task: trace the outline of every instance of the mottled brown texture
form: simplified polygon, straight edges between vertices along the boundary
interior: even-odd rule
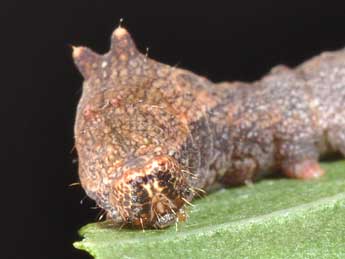
[[[75,138],[79,161],[79,174],[81,183],[88,196],[95,200],[99,207],[103,208],[114,222],[128,224],[137,227],[149,227],[162,228],[186,217],[184,208],[201,189],[208,189],[217,182],[227,185],[236,185],[255,180],[268,173],[279,171],[290,177],[307,179],[319,177],[323,172],[318,163],[319,157],[325,154],[339,152],[345,155],[345,50],[325,53],[293,69],[283,66],[276,67],[261,80],[251,83],[236,82],[215,84],[188,71],[159,63],[138,52],[128,32],[120,27],[113,32],[110,52],[99,55],[84,47],[75,47],[73,53],[75,62],[84,78],[83,93],[78,106],[75,128]]]

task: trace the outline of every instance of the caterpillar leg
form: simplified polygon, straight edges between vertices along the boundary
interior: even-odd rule
[[[236,186],[245,184],[249,183],[253,180],[255,179],[255,175],[257,170],[257,165],[255,161],[251,158],[245,158],[243,159],[234,161],[231,169],[226,172],[221,181],[223,185],[230,186]]]
[[[328,130],[328,137],[329,143],[334,151],[339,151],[344,157],[345,155],[345,126],[335,126]]]
[[[318,161],[319,153],[318,149],[312,141],[302,141],[298,143],[290,142],[285,143],[280,147],[281,163],[281,168],[284,175],[291,178],[301,179],[305,180],[319,178],[324,174],[324,170],[320,166]]]
[[[301,179],[304,180],[313,179],[321,177],[324,173],[324,171],[320,166],[317,160],[309,159],[308,159],[296,162],[288,162],[283,165],[282,170],[285,175],[291,178]]]

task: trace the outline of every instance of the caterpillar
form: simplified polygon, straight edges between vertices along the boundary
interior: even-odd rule
[[[288,177],[300,179],[318,178],[324,174],[318,162],[320,157],[333,153],[345,154],[345,50],[324,53],[292,69],[282,65],[273,68],[266,76],[255,82],[228,82],[214,83],[189,71],[160,63],[139,52],[127,30],[119,25],[111,35],[111,46],[108,53],[100,55],[85,47],[73,47],[73,59],[84,79],[82,95],[78,104],[75,123],[75,144],[79,159],[79,176],[81,184],[87,195],[96,202],[113,222],[140,228],[164,228],[186,217],[185,208],[199,192],[208,190],[217,183],[226,186],[234,186],[257,180],[270,173],[281,172]]]

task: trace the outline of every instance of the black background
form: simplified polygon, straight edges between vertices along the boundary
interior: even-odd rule
[[[90,209],[94,204],[87,199],[81,204],[84,194],[80,187],[67,187],[77,180],[77,165],[72,163],[77,154],[71,152],[73,145],[73,127],[76,105],[81,92],[82,79],[72,62],[70,44],[88,46],[101,53],[108,51],[110,33],[118,25],[120,17],[124,18],[123,24],[132,34],[140,50],[145,52],[146,47],[150,47],[149,56],[166,63],[190,69],[215,81],[228,80],[255,80],[268,71],[270,67],[282,63],[293,66],[324,50],[338,49],[345,46],[345,3],[330,1],[267,1],[237,0],[222,4],[216,1],[182,1],[139,2],[86,0],[76,1],[14,1],[0,1],[0,79],[1,166],[2,218],[0,236],[2,240],[0,258],[88,258],[87,254],[72,248],[72,242],[78,239],[77,231],[82,225],[96,220],[98,211]]]

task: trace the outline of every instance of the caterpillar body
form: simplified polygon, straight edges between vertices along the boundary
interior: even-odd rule
[[[186,217],[184,209],[198,192],[210,189],[216,182],[226,186],[237,185],[256,180],[268,173],[281,172],[289,177],[304,179],[317,178],[324,173],[318,163],[320,156],[331,153],[345,154],[345,50],[324,53],[293,69],[283,66],[274,67],[264,78],[252,83],[236,82],[214,83],[189,71],[159,63],[140,53],[126,29],[119,27],[112,33],[110,51],[102,56],[85,47],[73,47],[73,58],[84,79],[82,96],[78,105],[75,126],[75,140],[79,161],[79,175],[82,186],[88,195],[107,213],[107,217],[120,224],[126,224],[141,228],[163,228]]]

